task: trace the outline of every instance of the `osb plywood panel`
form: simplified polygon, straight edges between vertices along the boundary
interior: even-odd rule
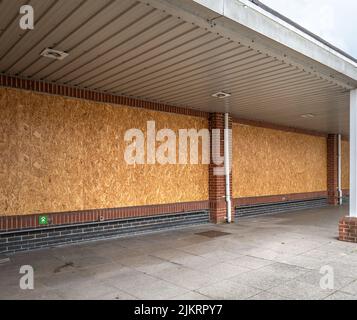
[[[342,159],[341,160],[342,188],[343,189],[349,189],[350,181],[349,175],[350,173],[350,158],[349,160],[350,153],[350,149],[349,151],[350,146],[348,141],[342,141],[341,152]]]
[[[234,198],[300,193],[322,191],[327,190],[327,147],[325,138],[295,133],[285,132],[281,131],[238,124],[233,124],[233,194]]]
[[[206,119],[158,112],[121,106],[116,106],[4,88],[0,88],[0,145],[1,155],[0,178],[0,214],[7,215],[55,212],[147,205],[208,200],[208,169],[206,165],[127,165],[124,159],[124,150],[127,144],[124,140],[126,129],[137,128],[146,131],[147,120],[156,121],[157,130],[167,127],[177,132],[182,128],[193,128],[200,129],[209,127]]]

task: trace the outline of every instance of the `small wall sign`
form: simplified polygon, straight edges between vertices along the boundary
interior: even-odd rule
[[[39,225],[48,225],[48,216],[39,216]]]

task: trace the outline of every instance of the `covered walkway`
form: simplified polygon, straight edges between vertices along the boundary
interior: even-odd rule
[[[10,262],[0,264],[1,299],[280,299],[357,299],[357,250],[355,244],[337,241],[336,225],[341,217],[347,214],[348,207],[335,208],[330,207],[291,213],[241,219],[233,225],[206,225],[169,232],[83,244],[75,246],[49,249],[10,256]],[[24,291],[19,289],[19,267],[28,264],[35,267],[35,291]],[[334,272],[334,290],[325,290],[320,287],[321,269],[327,266],[332,267]]]
[[[259,1],[237,0],[101,0],[37,0],[30,6],[35,13],[35,29],[23,29],[20,24],[19,1],[0,2],[0,19],[5,27],[0,33],[0,299],[357,299],[357,246],[357,236],[357,60],[259,5]],[[20,267],[34,266],[35,290],[19,290]],[[333,289],[323,289],[320,283],[327,269],[333,272]],[[281,214],[247,217],[251,213],[269,213],[298,207],[311,209]],[[341,205],[347,195],[350,199],[350,208]],[[186,139],[179,140],[183,131]]]

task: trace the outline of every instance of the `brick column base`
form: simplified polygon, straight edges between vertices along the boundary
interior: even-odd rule
[[[224,223],[227,221],[226,218],[226,207],[227,205],[225,199],[223,200],[210,200],[210,221],[213,223],[217,224]]]
[[[357,243],[357,218],[355,217],[345,217],[340,220],[339,227],[339,240],[342,241]]]
[[[210,214],[210,221],[217,224],[226,222],[227,210],[227,205],[225,197],[226,192],[225,175],[215,175],[214,171],[218,168],[223,169],[224,165],[217,165],[213,163],[212,140],[211,143],[211,163],[209,167],[209,192]],[[212,138],[213,129],[220,129],[220,136],[218,137],[220,142],[220,150],[216,150],[218,156],[224,156],[224,137],[225,119],[225,115],[221,113],[211,113],[209,121],[209,126],[211,133]],[[230,119],[229,129],[233,128],[232,127],[232,120]],[[232,221],[234,221],[234,211],[232,208]],[[231,188],[232,192],[232,179],[230,177]]]

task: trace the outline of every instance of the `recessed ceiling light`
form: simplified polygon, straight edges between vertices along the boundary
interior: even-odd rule
[[[223,99],[231,96],[231,94],[221,91],[219,92],[218,92],[212,95],[212,97],[219,98],[219,99]]]
[[[46,48],[41,52],[41,56],[49,58],[58,60],[62,60],[68,56],[69,54],[63,51],[56,50],[51,48]]]
[[[310,119],[315,117],[315,115],[313,114],[304,114],[300,116],[303,118],[305,118]]]

